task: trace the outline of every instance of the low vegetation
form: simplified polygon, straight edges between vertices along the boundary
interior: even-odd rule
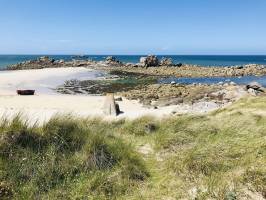
[[[240,199],[266,199],[266,97],[243,99],[229,107],[207,115],[197,116],[183,115],[161,120],[150,117],[145,117],[132,121],[122,120],[111,122],[107,122],[100,119],[79,119],[68,116],[58,116],[41,126],[29,126],[19,115],[10,122],[3,119],[0,128],[0,199],[225,199],[229,200]]]

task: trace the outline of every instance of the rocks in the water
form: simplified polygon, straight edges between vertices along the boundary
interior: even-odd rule
[[[106,59],[106,63],[109,64],[120,64],[121,63],[116,57],[112,56],[108,56]]]
[[[141,66],[148,67],[154,67],[159,66],[160,63],[158,58],[156,58],[158,57],[154,55],[150,55],[146,57],[142,57],[141,56],[140,61]]]
[[[118,104],[115,103],[114,94],[107,94],[104,104],[103,109],[103,113],[106,115],[112,116],[116,116],[120,113],[120,109]]]
[[[51,59],[47,56],[42,56],[44,57],[40,57],[39,60],[41,62],[49,62],[50,60]]]

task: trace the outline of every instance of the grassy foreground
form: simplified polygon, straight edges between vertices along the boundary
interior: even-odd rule
[[[35,126],[31,127],[19,117],[10,122],[2,120],[0,127],[0,199],[225,199],[229,200],[240,199],[266,199],[266,97],[242,100],[227,108],[204,116],[179,116],[167,119],[157,120],[150,117],[146,117],[132,121],[105,122],[99,119],[77,119],[67,116],[56,117],[41,127]]]

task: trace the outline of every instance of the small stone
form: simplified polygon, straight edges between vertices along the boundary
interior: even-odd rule
[[[254,88],[249,88],[248,91],[249,94],[253,96],[257,96],[257,94],[256,90],[252,89]]]
[[[148,135],[149,134],[155,131],[156,130],[156,126],[154,124],[150,123],[146,125],[145,126],[145,131]]]
[[[123,101],[122,97],[117,97],[119,98],[115,98],[115,101]]]
[[[171,81],[172,86],[173,85],[177,83],[175,81]]]

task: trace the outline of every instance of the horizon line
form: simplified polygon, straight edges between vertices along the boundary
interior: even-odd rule
[[[0,56],[80,56],[78,55],[87,56],[146,56],[150,55],[163,56],[266,56],[266,54],[153,54],[149,53],[145,54],[81,54],[73,53],[75,54],[46,54],[48,53],[41,54],[37,54],[33,53],[33,54],[28,53],[24,54],[11,54],[13,53],[8,54],[4,53],[6,54],[0,54]]]

